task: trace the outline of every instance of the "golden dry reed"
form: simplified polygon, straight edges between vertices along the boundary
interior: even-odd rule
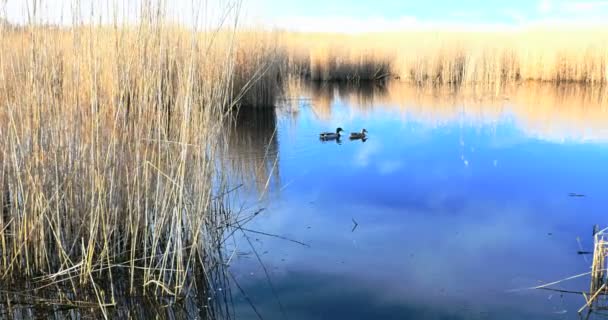
[[[206,279],[220,251],[216,249],[223,239],[219,229],[232,219],[223,204],[224,171],[217,159],[223,132],[234,105],[271,106],[278,92],[279,54],[272,42],[244,41],[232,30],[202,32],[176,27],[151,14],[136,25],[50,27],[33,24],[19,27],[2,26],[0,34],[0,278],[4,281],[19,276],[79,288],[93,288],[100,306],[115,304],[114,294],[100,289],[100,278],[106,286],[116,280],[115,270],[127,271],[130,290],[153,289],[158,293],[178,295],[186,291],[194,270],[206,270],[200,278]]]
[[[608,31],[601,30],[553,28],[549,29],[536,28],[516,31],[472,32],[416,31],[355,34],[283,33],[279,39],[288,52],[291,72],[309,77],[314,80],[366,80],[383,79],[389,75],[405,81],[421,84],[490,84],[534,80],[558,82],[577,82],[598,84],[608,82]]]

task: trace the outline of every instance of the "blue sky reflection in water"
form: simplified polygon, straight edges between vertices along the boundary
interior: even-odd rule
[[[451,95],[421,94],[414,89],[391,84],[387,89],[365,89],[329,87],[302,88],[297,108],[281,107],[273,121],[263,121],[278,126],[273,147],[260,151],[254,163],[267,154],[266,162],[276,163],[269,192],[259,204],[253,189],[249,205],[268,208],[246,227],[302,241],[311,247],[250,232],[249,238],[269,273],[272,287],[245,238],[238,245],[231,271],[265,319],[283,318],[274,290],[289,319],[576,319],[576,310],[585,302],[581,296],[544,291],[511,292],[507,290],[534,286],[588,271],[591,257],[576,255],[579,249],[591,250],[593,224],[606,225],[605,213],[608,197],[604,182],[608,180],[608,148],[604,97],[591,97],[576,89],[517,87],[488,101]],[[366,127],[371,137],[366,141],[319,142],[318,133],[339,126],[354,132]],[[240,294],[236,295],[237,317],[252,318],[256,316]],[[555,286],[562,289],[587,290],[587,277]],[[272,128],[255,132],[271,136]],[[568,197],[572,191],[586,197]],[[359,224],[353,232],[353,219]]]

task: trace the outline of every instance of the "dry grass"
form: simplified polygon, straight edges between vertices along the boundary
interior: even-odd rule
[[[236,76],[234,80],[234,86],[243,94],[237,97],[239,102],[242,106],[254,106],[271,107],[275,105],[276,99],[280,96],[283,81],[282,76],[287,65],[287,55],[283,48],[278,46],[277,34],[271,32],[245,31],[241,31],[236,34],[239,49],[237,51],[235,64],[238,68]],[[247,90],[241,90],[241,88],[247,88]]]
[[[315,81],[332,81],[347,80],[351,81],[380,79],[388,75],[390,66],[390,58],[383,52],[366,44],[367,39],[362,36],[355,36],[336,34],[315,34],[283,33],[279,39],[281,45],[289,53],[289,73],[305,76]]]
[[[315,80],[363,80],[383,78],[389,73],[402,80],[422,84],[502,84],[525,80],[535,80],[561,82],[608,83],[608,32],[600,30],[576,29],[572,30],[558,29],[547,30],[539,29],[529,30],[497,32],[466,32],[432,31],[372,33],[359,35],[286,33],[281,35],[281,44],[288,50],[291,72],[308,76]]]
[[[160,20],[145,19],[139,25],[110,27],[88,26],[57,28],[30,25],[22,28],[0,29],[0,220],[0,278],[6,280],[19,276],[78,287],[93,288],[99,305],[113,305],[114,294],[101,291],[99,280],[103,279],[106,290],[116,279],[115,270],[127,270],[130,291],[153,288],[158,293],[176,295],[184,293],[196,277],[206,279],[210,271],[220,260],[221,229],[232,219],[224,207],[222,194],[226,188],[222,165],[216,161],[225,128],[234,105],[264,106],[272,104],[278,92],[277,79],[278,55],[272,42],[244,42],[230,30],[212,33],[199,33],[174,27]],[[193,270],[204,270],[198,277]]]

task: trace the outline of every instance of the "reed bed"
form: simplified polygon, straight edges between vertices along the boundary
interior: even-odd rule
[[[224,200],[227,189],[224,166],[218,160],[225,128],[230,126],[232,110],[239,106],[266,106],[272,104],[278,91],[276,73],[279,58],[272,42],[242,42],[234,31],[198,32],[174,26],[151,15],[135,26],[108,26],[80,25],[59,28],[32,24],[20,27],[0,27],[0,278],[5,284],[22,279],[34,281],[34,286],[63,285],[74,289],[89,288],[97,304],[102,307],[116,305],[114,284],[128,282],[128,292],[153,292],[159,295],[179,296],[187,293],[193,285],[208,284],[214,269],[223,263],[221,245],[232,218]]]
[[[235,60],[235,64],[238,68],[234,82],[234,86],[239,94],[236,96],[240,106],[249,107],[273,107],[277,99],[281,94],[283,83],[283,76],[287,67],[287,54],[283,47],[279,46],[278,41],[278,34],[271,32],[266,32],[251,30],[240,30],[235,36],[239,45],[239,49],[236,54]]]
[[[603,84],[608,82],[608,32],[597,29],[566,29],[562,28],[546,29],[536,28],[515,31],[489,32],[411,31],[357,34],[283,33],[280,40],[288,53],[291,73],[309,77],[313,80],[331,81],[340,80],[378,80],[391,76],[411,83],[440,85],[481,84],[502,84],[530,80],[558,82],[578,82],[590,84]]]

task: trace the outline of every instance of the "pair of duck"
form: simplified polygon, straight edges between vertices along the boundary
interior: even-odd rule
[[[341,132],[345,131],[342,128],[338,127],[335,133],[333,132],[326,132],[320,133],[320,139],[323,140],[332,140],[341,139]],[[367,137],[367,130],[363,128],[361,132],[352,132],[349,137],[351,140],[366,139]]]

